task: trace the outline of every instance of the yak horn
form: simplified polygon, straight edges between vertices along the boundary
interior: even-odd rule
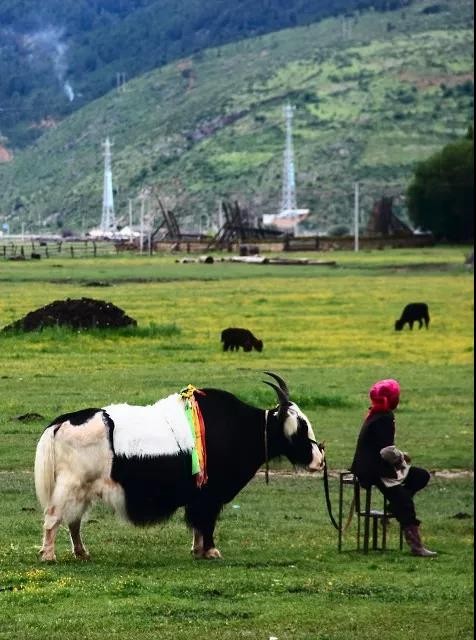
[[[279,423],[283,423],[286,417],[287,409],[290,403],[288,398],[282,389],[273,383],[268,381],[263,380],[263,382],[273,388],[278,396],[279,400],[279,406],[278,410],[277,417]]]
[[[269,371],[264,371],[264,373],[270,376],[275,379],[278,383],[281,390],[286,394],[287,398],[288,402],[289,400],[289,391],[288,387],[286,383],[281,377],[274,373]]]
[[[271,382],[263,380],[264,383],[268,385],[274,389],[278,397],[280,406],[288,406],[289,404],[289,400],[287,396],[280,387]]]

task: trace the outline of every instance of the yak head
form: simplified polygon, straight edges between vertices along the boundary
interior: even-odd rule
[[[279,402],[276,412],[276,417],[282,431],[284,446],[284,453],[293,464],[305,467],[310,471],[314,472],[322,469],[324,465],[324,449],[316,440],[310,421],[297,405],[290,400],[288,387],[282,378],[271,372],[265,372],[277,381],[278,385],[268,381],[263,381],[275,390],[278,396]]]
[[[403,324],[404,324],[402,320],[401,319],[397,319],[395,323],[395,330],[397,331],[401,331],[403,328]]]

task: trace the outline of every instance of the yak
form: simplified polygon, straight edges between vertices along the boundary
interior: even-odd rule
[[[420,330],[424,323],[426,328],[429,328],[430,319],[428,305],[420,302],[421,303],[410,303],[405,306],[399,319],[395,323],[395,331],[401,331],[407,322],[411,331],[412,331],[414,322],[418,322]]]
[[[221,334],[221,340],[223,343],[223,351],[234,350],[238,351],[241,346],[245,352],[250,352],[253,348],[260,352],[263,350],[263,341],[256,338],[249,329],[237,328],[232,327],[223,330]]]
[[[211,559],[222,557],[213,540],[216,521],[223,506],[234,498],[267,460],[284,454],[293,464],[303,466],[312,472],[322,469],[324,464],[324,449],[316,440],[310,421],[295,403],[290,400],[287,383],[275,373],[265,372],[277,382],[263,381],[276,391],[278,405],[270,409],[260,409],[244,402],[225,390],[211,388],[193,389],[192,394],[202,419],[206,457],[206,479],[198,485],[191,462],[196,445],[183,413],[181,394],[173,394],[152,405],[142,406],[115,404],[102,408],[89,408],[61,415],[46,427],[37,444],[34,471],[36,494],[44,510],[43,541],[39,557],[45,561],[55,561],[55,539],[61,523],[68,525],[74,556],[85,559],[89,557],[80,534],[82,516],[96,499],[101,499],[127,520],[136,525],[147,525],[167,520],[179,507],[185,507],[185,520],[193,533],[192,552],[195,557]]]

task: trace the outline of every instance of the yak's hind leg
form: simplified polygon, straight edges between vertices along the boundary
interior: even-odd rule
[[[52,505],[45,510],[45,515],[43,529],[43,537],[42,546],[40,550],[40,557],[42,561],[56,561],[55,548],[56,535],[61,522],[61,516],[57,513],[56,508]]]
[[[80,490],[76,482],[67,474],[60,474],[56,480],[55,488],[45,511],[42,546],[40,552],[41,561],[56,561],[55,548],[56,535],[60,526],[63,522],[69,526],[73,545],[73,550],[76,557],[86,558],[87,554],[79,535],[79,531],[81,519],[90,504],[84,492]]]
[[[84,546],[81,536],[80,530],[81,526],[81,519],[79,519],[69,524],[69,529],[72,546],[72,550],[75,557],[79,559],[87,560],[91,557],[88,552]]]

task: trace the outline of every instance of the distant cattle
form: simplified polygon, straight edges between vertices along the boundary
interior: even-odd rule
[[[395,323],[395,330],[399,331],[403,329],[404,325],[408,323],[410,330],[413,329],[414,322],[418,322],[420,330],[424,323],[426,328],[428,328],[430,321],[428,306],[426,303],[410,303],[404,308],[400,318]]]
[[[233,350],[238,350],[241,346],[245,352],[250,352],[253,348],[260,352],[263,350],[263,341],[256,338],[249,329],[239,328],[227,328],[221,332],[221,340],[223,344],[223,351]]]

